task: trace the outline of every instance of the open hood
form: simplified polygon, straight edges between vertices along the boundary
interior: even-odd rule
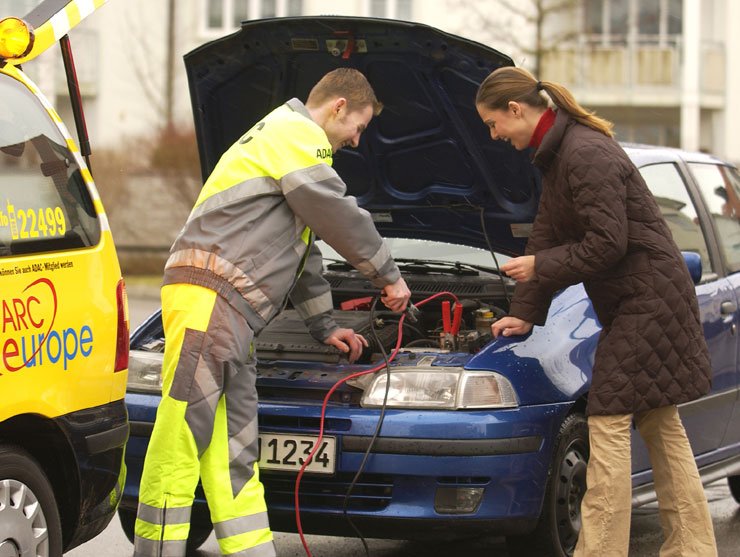
[[[357,149],[343,149],[334,156],[334,166],[360,204],[373,214],[379,233],[388,237],[411,237],[465,244],[486,249],[488,245],[480,220],[483,212],[487,237],[496,251],[512,254],[522,253],[528,226],[536,212],[540,188],[537,173],[529,162],[528,153],[518,152],[506,142],[493,141],[474,108],[474,100],[478,85],[493,69],[514,63],[508,56],[488,47],[420,24],[368,18],[336,17],[302,17],[245,21],[240,31],[197,48],[185,56],[203,176],[207,178],[223,152],[265,114],[294,96],[304,101],[313,85],[327,72],[338,67],[353,67],[366,74],[385,110],[371,122]]]

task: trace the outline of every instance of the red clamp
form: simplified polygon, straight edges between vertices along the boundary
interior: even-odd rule
[[[340,309],[346,311],[365,311],[370,309],[371,304],[373,297],[364,297],[362,298],[351,299],[345,301],[340,304]]]
[[[442,312],[443,332],[447,334],[451,333],[452,327],[451,329],[450,301],[442,301],[441,308]]]
[[[454,314],[452,322],[451,335],[457,335],[460,329],[463,309],[462,305],[459,303],[455,303],[454,310]]]

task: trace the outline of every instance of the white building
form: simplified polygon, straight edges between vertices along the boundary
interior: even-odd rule
[[[740,163],[740,137],[732,125],[740,121],[740,0],[573,0],[573,9],[549,19],[543,33],[552,37],[564,31],[574,31],[574,38],[562,41],[542,55],[542,78],[555,80],[569,87],[582,104],[615,122],[619,139],[706,150]],[[535,37],[535,30],[495,0],[345,0],[341,3],[318,0],[111,0],[70,34],[86,104],[88,126],[93,146],[116,147],[123,139],[147,136],[166,122],[169,10],[174,6],[172,112],[175,123],[188,126],[192,120],[182,55],[199,45],[236,30],[241,20],[275,16],[329,14],[389,17],[417,21],[484,42],[512,56],[516,63],[531,68],[535,65],[496,31],[514,25],[518,38]],[[67,93],[57,56],[47,57],[33,70],[43,89],[57,96],[56,104],[64,107]],[[0,0],[0,17],[23,5],[34,4],[34,0]],[[508,4],[524,9],[533,7],[535,0],[508,0]],[[62,108],[62,116],[73,130],[71,111]],[[471,17],[486,25],[470,26]]]

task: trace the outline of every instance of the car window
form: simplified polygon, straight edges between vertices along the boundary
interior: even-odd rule
[[[100,224],[90,195],[74,157],[69,150],[65,139],[54,125],[47,111],[24,85],[8,76],[0,75],[0,190],[0,257],[13,254],[45,252],[96,245],[100,237]]]
[[[681,251],[689,251],[699,253],[701,257],[703,272],[707,273],[713,271],[708,255],[708,251],[704,235],[700,226],[696,208],[689,195],[686,186],[677,167],[671,163],[662,163],[644,166],[639,169],[658,205],[672,233],[674,240]]]
[[[691,163],[689,167],[699,186],[702,195],[714,221],[718,234],[719,243],[730,271],[735,272],[740,271],[740,181],[737,170],[730,167],[715,164]]]

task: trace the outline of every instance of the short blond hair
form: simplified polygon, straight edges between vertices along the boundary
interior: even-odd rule
[[[319,106],[335,98],[343,97],[347,100],[348,111],[360,110],[369,105],[373,106],[373,115],[378,116],[382,110],[383,106],[378,100],[366,77],[360,71],[350,68],[338,68],[324,75],[310,91],[306,104],[312,106]]]

